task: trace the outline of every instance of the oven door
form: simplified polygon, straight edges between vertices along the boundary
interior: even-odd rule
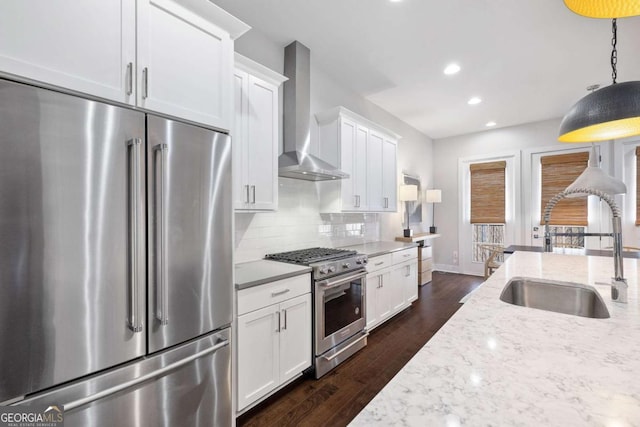
[[[362,270],[357,272],[338,276],[324,280],[315,282],[315,355],[318,356],[361,331],[364,330],[366,320],[365,315],[365,307],[366,271]]]

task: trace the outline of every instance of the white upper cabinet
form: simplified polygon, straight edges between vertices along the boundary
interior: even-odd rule
[[[236,54],[236,68],[234,76],[233,96],[235,111],[232,135],[234,154],[234,208],[241,210],[276,210],[278,205],[278,176],[277,161],[279,142],[280,115],[279,88],[287,78],[243,56]]]
[[[382,183],[383,211],[392,212],[397,212],[397,191],[398,187],[397,176],[397,140],[384,137],[382,147]]]
[[[397,212],[397,145],[398,135],[342,107],[338,107],[327,112],[315,115],[319,126],[319,157],[350,175],[347,179],[323,183],[319,186],[321,194],[321,211],[326,212],[355,211],[378,212]]]
[[[84,0],[80,2],[29,0],[9,0],[3,2],[3,12],[0,16],[0,72],[123,103],[227,130],[231,128],[233,113],[231,94],[233,69],[233,40],[250,28],[208,0],[112,0]]]
[[[81,1],[3,0],[0,16],[0,72],[30,79],[121,102],[135,104],[135,97],[132,86],[128,82],[129,76],[133,77],[135,62],[135,0],[85,0]]]
[[[372,131],[369,134],[369,141],[367,155],[367,188],[369,196],[369,210],[374,211],[383,211],[386,205],[383,194],[383,172],[382,168],[383,160],[383,136]]]

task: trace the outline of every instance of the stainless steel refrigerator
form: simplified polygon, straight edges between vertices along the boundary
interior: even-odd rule
[[[231,424],[230,326],[232,315],[232,246],[231,147],[228,135],[129,109],[0,79],[0,405],[56,404],[65,406],[65,426],[225,426]]]

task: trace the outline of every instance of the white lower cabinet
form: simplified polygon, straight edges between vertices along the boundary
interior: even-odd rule
[[[311,308],[310,279],[309,274],[274,282],[238,292],[237,344],[237,393],[238,411],[241,411],[277,389],[300,374],[311,365],[311,334],[312,330],[311,319]],[[261,302],[265,303],[259,308],[255,309]]]
[[[402,301],[399,306],[407,306],[418,298],[418,288],[417,269],[418,265],[417,261],[410,261],[395,267],[392,271],[392,280],[397,283],[399,283],[402,288]]]
[[[369,258],[367,279],[366,298],[366,327],[369,331],[378,326],[408,306],[418,298],[417,259],[417,248],[410,248],[401,251]]]

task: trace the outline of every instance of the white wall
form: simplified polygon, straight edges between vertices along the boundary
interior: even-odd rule
[[[317,186],[323,184],[279,178],[280,206],[277,212],[248,214],[236,213],[236,263],[260,258],[266,253],[306,247],[314,244],[335,246],[353,244],[374,240],[392,240],[402,233],[403,209],[396,213],[328,215],[319,213],[319,203]],[[398,183],[402,172],[420,176],[423,189],[433,188],[432,161],[432,140],[392,115],[341,85],[313,61],[313,46],[308,46],[311,50],[311,115],[341,105],[402,136],[398,146]],[[237,52],[278,72],[283,73],[284,47],[277,45],[256,30],[251,30],[236,41]],[[423,206],[423,223],[411,227],[418,231],[429,228],[431,211]],[[317,153],[317,124],[312,119],[311,140],[311,152]]]

